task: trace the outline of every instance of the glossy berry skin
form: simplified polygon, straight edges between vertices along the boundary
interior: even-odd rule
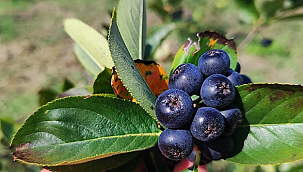
[[[186,63],[179,65],[174,71],[169,80],[169,89],[179,89],[184,91],[190,95],[199,94],[200,89],[203,81],[203,76],[202,74],[196,65],[190,63]]]
[[[231,136],[221,136],[216,139],[212,141],[208,142],[207,141],[207,145],[209,152],[208,156],[207,153],[205,156],[208,158],[213,160],[226,159],[231,152],[233,148],[234,144],[234,142]]]
[[[232,104],[222,109],[220,109],[220,113],[224,116],[225,120],[225,129],[222,135],[231,135],[235,130],[241,123],[243,119],[243,116],[240,110],[233,104]]]
[[[155,103],[155,110],[156,116],[160,123],[169,128],[179,128],[183,126],[189,122],[192,117],[194,111],[193,104],[191,97],[185,92],[181,90],[177,89],[170,89],[160,94]]]
[[[224,118],[218,110],[214,108],[210,107],[203,107],[198,109],[192,122],[190,130],[193,136],[197,139],[201,141],[210,141],[215,139],[219,137],[223,132],[225,127],[225,123]]]
[[[183,130],[165,129],[160,135],[158,141],[158,145],[160,150],[163,155],[169,159],[174,160],[180,160],[186,158],[190,155],[193,150],[194,145],[194,141],[192,136],[190,132],[187,130]]]
[[[218,49],[212,49],[214,50],[210,50],[201,55],[201,56],[198,61],[198,67],[203,74],[203,75],[208,76],[215,74],[226,74],[230,67],[230,59],[228,55],[225,51]]]
[[[242,74],[239,76],[241,76],[243,80],[243,84],[247,84],[252,83],[251,79],[246,75]]]
[[[238,86],[243,84],[243,80],[239,73],[230,69],[229,69],[226,75],[224,75],[228,77],[227,78],[231,81],[233,86]]]
[[[239,62],[237,62],[237,65],[235,71],[239,73],[240,73],[241,69],[241,66]]]
[[[203,83],[200,91],[200,95],[203,101],[207,106],[214,107],[218,108],[227,106],[228,105],[232,102],[235,96],[235,88],[232,84],[230,80],[225,76],[220,74],[214,74],[205,79]]]

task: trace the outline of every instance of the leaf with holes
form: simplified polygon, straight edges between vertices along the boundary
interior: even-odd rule
[[[245,115],[245,120],[232,136],[235,142],[234,154],[237,155],[227,160],[244,164],[258,165],[265,164],[277,164],[289,162],[293,162],[298,160],[303,159],[302,145],[303,141],[303,87],[299,85],[266,84],[265,84],[252,84],[236,87],[242,100],[237,103],[242,104]]]
[[[105,95],[94,95],[92,96],[70,97],[56,100],[39,109],[25,121],[24,125],[19,130],[13,139],[11,147],[15,149],[13,156],[17,159],[26,162],[49,166],[77,164],[108,157],[119,154],[144,150],[156,145],[160,131],[155,120],[148,115],[138,104],[125,100],[108,97]]]

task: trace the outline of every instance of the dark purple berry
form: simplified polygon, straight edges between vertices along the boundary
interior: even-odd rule
[[[215,139],[219,137],[223,132],[225,127],[225,123],[224,118],[218,110],[214,108],[210,107],[203,107],[198,109],[192,122],[190,130],[193,136],[197,139],[201,141],[210,141]]]
[[[202,73],[206,76],[209,76],[215,74],[226,74],[230,67],[230,59],[228,55],[225,51],[218,49],[212,49],[214,50],[210,50],[201,55],[201,56],[198,61],[198,67]]]
[[[242,74],[239,76],[241,76],[243,80],[243,84],[247,84],[252,83],[251,79],[246,75]]]
[[[156,101],[155,106],[155,110],[156,116],[160,123],[169,128],[178,128],[183,126],[188,123],[191,119],[194,111],[193,104],[191,97],[185,92],[181,90],[177,89],[170,89],[160,94]]]
[[[205,79],[203,83],[201,88],[200,95],[203,101],[207,106],[214,107],[218,108],[227,106],[228,105],[232,102],[235,96],[235,88],[232,84],[230,80],[225,76],[220,74],[214,74]]]
[[[239,73],[240,73],[241,69],[241,66],[239,62],[237,62],[237,65],[235,71]]]
[[[203,80],[203,76],[198,67],[193,64],[189,63],[185,63],[180,65],[174,70],[169,80],[169,88],[172,89],[179,89],[184,91],[190,95],[199,94],[200,88],[202,84]]]
[[[232,150],[233,148],[234,143],[232,137],[228,136],[221,136],[216,139],[212,141],[208,142],[207,141],[207,145],[209,152],[209,154],[204,155],[208,158],[213,160],[226,159]],[[210,157],[207,156],[210,155]]]
[[[240,110],[233,104],[232,104],[222,109],[220,109],[220,113],[224,116],[226,120],[225,123],[225,129],[222,135],[231,135],[235,130],[241,123],[243,119],[243,116]]]
[[[238,86],[243,84],[243,80],[239,73],[230,69],[229,71],[228,69],[227,75],[226,73],[227,78],[231,81],[233,86]]]
[[[261,41],[261,45],[264,47],[267,47],[271,45],[272,44],[272,40],[270,39],[264,39]]]
[[[166,129],[161,133],[159,137],[158,144],[160,150],[163,155],[169,159],[174,160],[180,160],[186,158],[190,155],[193,150],[194,145],[194,141],[192,136],[190,132],[187,130],[182,130]]]

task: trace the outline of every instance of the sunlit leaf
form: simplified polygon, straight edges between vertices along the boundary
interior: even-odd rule
[[[241,98],[241,103],[243,106],[243,110],[245,113],[245,120],[233,135],[233,137],[235,144],[234,154],[238,154],[237,155],[227,160],[244,164],[258,165],[267,164],[276,164],[296,161],[302,159],[303,159],[303,136],[303,87],[299,85],[266,84],[251,84],[238,87],[237,89]]]
[[[112,59],[110,58],[110,54],[106,38],[96,31],[96,30],[79,20],[74,18],[69,18],[64,20],[64,28],[67,34],[76,42],[75,51],[80,61],[84,66],[93,76],[97,76],[99,72],[100,72],[106,67],[111,68],[113,65]]]
[[[152,91],[149,87],[140,73],[125,44],[121,36],[118,26],[117,27],[115,12],[113,14],[109,37],[109,44],[111,55],[115,64],[116,70],[119,77],[124,85],[128,91],[145,110],[156,120],[154,109],[154,105],[156,98]]]
[[[74,45],[74,52],[77,57],[79,61],[82,65],[94,79],[95,79],[99,72],[101,72],[103,68],[99,65],[98,64],[95,60],[91,58],[89,54],[82,49],[76,42]]]
[[[56,100],[39,109],[25,121],[24,125],[20,128],[13,139],[11,148],[15,149],[12,155],[17,159],[29,163],[34,163],[40,165],[52,166],[77,164],[108,157],[119,154],[143,150],[150,148],[156,144],[160,131],[155,120],[146,113],[138,104],[128,101],[120,99],[108,97],[104,95],[92,95],[94,96],[70,97]]]
[[[134,60],[139,59],[143,59],[145,49],[146,29],[146,17],[145,0],[120,0],[119,5],[117,11],[117,24],[119,28],[120,32],[120,33],[129,52],[131,56]]]

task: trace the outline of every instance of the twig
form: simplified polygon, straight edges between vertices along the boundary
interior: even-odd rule
[[[249,44],[256,34],[256,33],[261,31],[263,28],[264,27],[260,26],[258,27],[254,27],[248,34],[245,38],[239,45],[237,49],[238,49],[238,52],[240,52]]]

